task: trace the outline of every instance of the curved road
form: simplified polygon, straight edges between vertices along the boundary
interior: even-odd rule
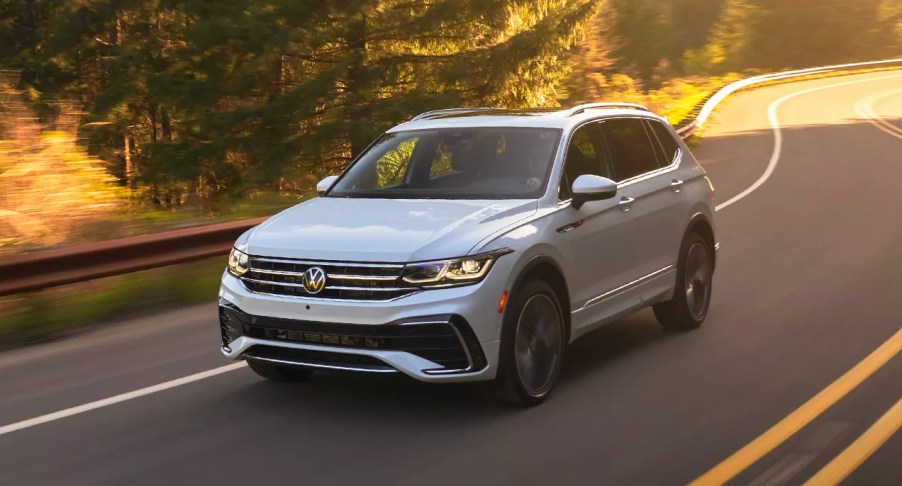
[[[267,384],[242,366],[163,390],[144,388],[230,364],[219,356],[215,304],[147,317],[68,340],[0,355],[0,485],[306,484],[376,485],[657,484],[713,483],[732,478],[732,484],[802,484],[853,443],[880,447],[847,477],[848,484],[902,484],[902,432],[884,441],[898,417],[888,412],[902,396],[902,353],[895,354],[902,315],[902,70],[775,85],[734,96],[720,108],[694,152],[710,172],[721,204],[718,219],[721,247],[710,318],[700,330],[684,334],[663,332],[646,310],[583,338],[572,346],[561,383],[546,405],[527,410],[507,410],[486,403],[471,386],[426,386],[405,379],[318,374],[306,385]],[[45,415],[116,396],[123,401],[93,410],[75,409],[66,417]],[[852,385],[829,386],[862,361]],[[701,476],[738,451],[743,452],[707,476]],[[882,361],[866,357],[880,347]]]

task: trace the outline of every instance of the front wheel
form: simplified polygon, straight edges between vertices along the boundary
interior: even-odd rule
[[[683,243],[678,262],[676,285],[672,299],[652,306],[657,319],[664,327],[679,330],[686,330],[698,328],[705,320],[711,300],[713,270],[714,266],[713,250],[707,242],[697,233],[693,232],[687,235]]]
[[[556,383],[562,366],[565,343],[565,325],[560,303],[553,289],[545,282],[538,280],[528,280],[518,289],[510,302],[504,318],[498,375],[489,386],[494,395],[509,404],[519,406],[534,406],[545,400]]]

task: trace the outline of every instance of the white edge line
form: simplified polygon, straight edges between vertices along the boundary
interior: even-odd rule
[[[105,407],[141,397],[215,376],[244,367],[246,363],[242,361],[190,375],[118,395],[29,419],[17,422],[0,427],[0,436],[13,432]]]
[[[768,110],[768,118],[773,131],[774,143],[772,154],[764,173],[750,186],[740,193],[715,207],[715,211],[719,211],[735,203],[744,198],[756,190],[770,178],[779,162],[781,156],[783,137],[782,132],[777,114],[779,107],[785,102],[795,97],[823,90],[855,84],[901,77],[901,74],[849,81],[812,88],[788,94],[776,100],[769,105]]]

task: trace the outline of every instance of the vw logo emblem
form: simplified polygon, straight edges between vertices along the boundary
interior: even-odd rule
[[[310,294],[316,294],[320,292],[325,288],[326,280],[326,275],[324,269],[317,267],[311,267],[304,272],[303,283],[304,289]]]

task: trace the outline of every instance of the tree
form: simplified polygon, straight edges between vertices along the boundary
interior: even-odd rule
[[[612,54],[616,60],[613,66],[615,70],[643,80],[649,80],[659,64],[671,54],[675,36],[674,28],[668,15],[669,9],[656,0],[610,0],[610,4],[608,22],[614,47]]]
[[[600,100],[607,81],[605,73],[611,70],[615,62],[612,52],[615,48],[611,24],[613,19],[608,0],[597,1],[596,12],[588,24],[585,38],[573,48],[573,67],[571,72],[565,79],[563,83],[563,97],[571,104]]]
[[[282,186],[311,186],[312,173],[331,172],[342,167],[384,129],[426,109],[465,105],[546,106],[555,104],[557,85],[569,69],[569,51],[595,8],[591,0],[436,0],[428,2],[405,0],[235,0],[226,6],[215,0],[97,0],[77,3],[58,0],[41,0],[49,13],[38,28],[41,38],[27,67],[32,84],[48,99],[72,95],[85,103],[93,127],[92,151],[116,160],[113,171],[150,189],[148,194],[162,203],[178,203],[186,191],[207,196],[240,190],[242,186],[282,181]]]
[[[23,100],[22,93],[12,87],[18,82],[17,73],[6,71],[0,74],[0,119],[0,236],[0,254],[9,246],[31,245],[36,246],[62,242],[93,219],[107,217],[121,207],[121,189],[115,186],[113,178],[104,171],[100,161],[85,154],[84,149],[76,144],[74,131],[62,130],[60,124],[53,130],[42,130]]]
[[[898,53],[899,45],[897,26],[902,16],[902,7],[891,7],[892,3],[885,0],[798,0],[791,2],[779,0],[727,0],[704,53],[692,53],[703,58],[717,71],[756,68],[776,69],[822,65],[873,59]],[[697,56],[693,62],[704,64]]]

